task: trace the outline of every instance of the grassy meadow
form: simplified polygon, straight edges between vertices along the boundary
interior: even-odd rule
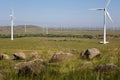
[[[5,60],[1,60],[0,63],[0,69],[5,72],[6,72],[8,79],[9,80],[107,80],[118,80],[120,79],[119,72],[110,74],[105,76],[101,74],[100,76],[98,73],[93,72],[94,67],[98,65],[96,64],[107,63],[113,63],[120,66],[119,58],[120,52],[120,40],[118,39],[110,39],[109,41],[110,43],[106,45],[99,44],[98,42],[102,40],[98,39],[85,39],[67,38],[44,38],[40,37],[34,38],[35,37],[30,38],[26,37],[27,38],[17,38],[12,41],[11,42],[9,38],[5,39],[0,39],[0,53],[4,53],[10,55],[12,58],[12,54],[16,52],[23,52],[27,55],[29,53],[33,51],[37,51],[39,53],[40,57],[40,58],[49,60],[53,53],[61,51],[68,52],[70,52],[76,55],[77,59],[72,61],[66,61],[61,63],[59,67],[52,64],[48,64],[47,66],[47,70],[44,74],[39,77],[41,78],[29,78],[17,77],[17,70],[14,70],[14,64],[22,61]],[[91,62],[94,64],[93,66],[87,69],[81,68],[80,64],[85,61],[89,61],[81,59],[79,53],[86,49],[90,48],[94,48],[93,47],[97,48],[101,51],[101,55],[100,58],[92,60]],[[51,73],[53,74],[50,74]]]
[[[120,71],[112,72],[108,74],[100,73],[95,72],[94,69],[97,65],[107,63],[113,63],[119,66],[120,68],[120,39],[118,38],[108,38],[108,40],[110,43],[106,45],[100,44],[99,45],[99,41],[102,41],[102,39],[94,39],[83,38],[63,37],[55,38],[57,37],[52,38],[48,37],[26,37],[22,38],[14,38],[13,42],[12,40],[11,42],[10,38],[0,38],[0,53],[4,53],[10,55],[11,58],[13,57],[13,53],[19,52],[23,52],[27,55],[26,56],[31,52],[33,52],[35,51],[39,53],[39,58],[48,61],[54,53],[62,51],[68,53],[73,53],[76,57],[76,59],[68,61],[64,61],[59,64],[60,65],[52,64],[50,63],[46,64],[46,70],[36,77],[19,77],[18,78],[17,73],[19,71],[14,69],[14,65],[19,62],[30,61],[28,60],[22,60],[18,61],[10,60],[0,60],[0,70],[5,72],[7,80],[120,80],[120,74],[119,76]],[[80,56],[80,53],[89,48],[96,48],[100,50],[101,54],[101,56],[90,61],[91,62],[93,63],[93,65],[87,68],[83,67],[81,67],[81,63],[84,62],[89,61],[90,60],[84,59],[83,60]],[[74,31],[71,33],[71,31],[67,31],[62,33],[66,34],[74,34],[72,33],[79,34],[85,32],[84,34],[91,34],[91,35],[95,33],[98,34],[102,33],[98,31],[92,31],[94,32],[88,31]],[[119,31],[113,32],[114,33],[114,35],[119,35],[120,33]],[[60,34],[62,32],[58,31],[60,32],[56,32],[56,34]],[[51,35],[53,33],[52,29],[51,31]],[[55,32],[54,33],[55,35]]]

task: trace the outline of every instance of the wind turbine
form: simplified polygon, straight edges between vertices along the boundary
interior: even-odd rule
[[[15,10],[11,9],[10,19],[11,23],[11,40],[13,40],[13,32],[14,20],[14,11]]]
[[[43,35],[45,31],[44,25],[42,28]]]
[[[107,4],[106,4],[105,8],[99,8],[89,9],[91,10],[104,11],[104,23],[103,27],[104,25],[103,37],[103,41],[102,41],[99,43],[105,44],[110,43],[106,41],[106,19],[108,15],[108,17],[112,23],[113,21],[107,9],[109,5],[111,0],[108,0]]]
[[[60,27],[62,33],[63,31],[63,29],[61,24]]]
[[[26,29],[27,25],[25,23],[24,29],[25,27],[25,31],[26,33]]]
[[[48,27],[46,27],[46,34],[48,34]]]

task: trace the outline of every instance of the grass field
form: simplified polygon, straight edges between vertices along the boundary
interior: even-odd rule
[[[31,52],[36,51],[38,52],[41,59],[45,59],[48,61],[52,55],[53,54],[60,51],[69,52],[73,53],[76,55],[77,59],[70,61],[65,61],[61,63],[59,67],[57,66],[53,66],[52,64],[48,64],[47,67],[47,71],[46,71],[38,77],[34,78],[24,77],[17,77],[17,70],[14,69],[14,64],[22,61],[5,60],[1,60],[0,63],[0,70],[5,72],[6,74],[7,80],[119,80],[120,78],[119,73],[120,73],[119,71],[114,73],[108,74],[101,74],[94,72],[93,71],[94,67],[102,63],[113,63],[119,66],[120,66],[119,60],[120,50],[120,39],[110,39],[108,40],[110,43],[106,45],[101,44],[97,43],[102,40],[101,39],[97,39],[71,38],[56,38],[38,37],[30,37],[32,38],[27,37],[25,38],[16,38],[12,41],[8,38],[2,39],[4,38],[0,38],[0,53],[4,53],[10,55],[12,58],[12,54],[16,52],[24,52],[26,55]],[[89,48],[94,48],[93,47],[97,48],[101,51],[101,55],[100,58],[92,60],[91,61],[94,65],[87,69],[81,68],[80,65],[83,62],[88,60],[81,59],[79,53]],[[73,51],[74,49],[74,52]]]
[[[9,38],[5,39],[2,39],[1,37],[0,42],[0,47],[1,45],[0,50],[1,52],[8,51],[7,53],[11,53],[13,50],[14,52],[18,50],[19,51],[35,51],[33,50],[37,51],[35,50],[40,51],[45,50],[49,51],[50,50],[52,51],[54,49],[60,51],[73,49],[82,50],[89,48],[94,47],[98,48],[102,50],[103,47],[103,49],[112,48],[110,49],[119,48],[120,46],[120,40],[118,39],[111,39],[107,40],[111,43],[106,45],[99,44],[99,41],[102,41],[102,39],[89,39],[73,38],[46,38],[38,37],[36,38],[32,37],[30,38],[15,38],[12,42]]]
[[[115,72],[107,74],[102,74],[94,72],[93,70],[98,64],[109,63],[113,63],[119,66],[120,68],[120,57],[119,59],[120,53],[120,39],[118,38],[107,38],[110,43],[106,45],[100,44],[98,43],[103,40],[102,39],[92,38],[93,39],[83,38],[63,37],[25,37],[21,38],[14,38],[13,42],[12,40],[11,42],[10,38],[0,38],[0,53],[4,53],[9,55],[12,59],[13,55],[13,53],[20,52],[22,52],[26,54],[27,57],[29,53],[34,52],[34,51],[39,53],[39,58],[47,61],[48,62],[51,57],[54,53],[62,51],[68,53],[73,53],[76,57],[76,59],[74,60],[68,61],[64,61],[59,64],[59,66],[57,66],[53,64],[47,63],[46,67],[46,71],[41,74],[37,77],[30,77],[32,78],[26,77],[19,77],[17,76],[18,70],[16,70],[14,69],[14,65],[19,62],[29,61],[30,60],[15,61],[11,59],[12,60],[0,60],[0,71],[4,71],[6,74],[6,76],[7,80],[120,80],[120,74],[119,76],[120,71]],[[90,61],[91,62],[94,64],[88,68],[83,68],[81,67],[81,63],[82,63],[90,60],[85,59],[83,59],[80,57],[80,53],[85,50],[91,48],[96,48],[100,50],[101,54],[101,56]],[[102,35],[102,31],[100,30],[68,30],[66,29],[62,31],[57,29],[55,30],[53,29],[49,29],[49,34],[54,34],[65,35],[69,34],[73,35],[94,35],[92,36],[98,35]],[[42,29],[38,27],[27,27],[27,32],[24,32],[24,28],[23,26],[21,27],[15,27],[14,29],[14,33],[17,34],[39,34],[43,33]],[[0,34],[9,34],[10,28],[8,27],[0,27]],[[113,31],[109,30],[108,29],[107,34],[111,35],[120,35],[120,31],[119,30]]]

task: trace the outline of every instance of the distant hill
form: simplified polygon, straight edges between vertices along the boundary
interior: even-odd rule
[[[64,29],[58,28],[50,28],[48,29],[48,33],[47,35],[45,30],[46,30],[45,28],[43,33],[43,28],[39,26],[31,25],[26,25],[26,33],[25,30],[25,25],[16,25],[18,26],[14,26],[14,35],[17,37],[42,37],[46,36],[53,37],[96,37],[94,36],[102,38],[103,34],[103,30],[88,30],[77,28],[79,29],[75,28],[67,28],[69,29],[62,28]],[[0,26],[0,37],[6,37],[4,38],[10,37],[10,26]],[[113,30],[115,31],[111,30],[107,30],[107,33],[108,37],[115,37],[113,36],[117,37],[120,37],[120,30]]]
[[[41,33],[42,29],[41,27],[33,25],[26,25],[26,32],[25,31],[25,26],[24,28],[25,25],[16,25],[18,26],[14,26],[14,34],[27,34],[31,33],[32,34],[36,34]],[[0,34],[10,34],[10,26],[0,26]]]

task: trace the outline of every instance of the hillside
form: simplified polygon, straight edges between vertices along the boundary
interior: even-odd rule
[[[46,28],[43,29],[42,27],[33,25],[27,25],[26,27],[26,31],[25,33],[25,29],[24,25],[17,25],[19,26],[14,26],[14,33],[16,37],[43,37],[45,36],[52,37],[50,36],[55,37],[81,37],[81,36],[86,38],[86,37],[88,38],[93,37],[91,38],[98,36],[96,37],[102,38],[103,32],[102,30],[83,30],[79,28],[74,29],[68,28],[70,29],[62,29],[62,30],[59,28],[49,28],[48,31],[48,35],[46,35]],[[0,36],[5,37],[3,36],[7,37],[10,37],[10,26],[1,26],[0,29]],[[107,36],[110,37],[120,37],[120,30],[107,30]]]
[[[17,25],[19,26],[14,26],[14,34],[30,34],[28,33],[35,34],[40,33],[42,29],[41,28],[41,27],[33,25],[27,25],[26,27],[26,31],[25,33],[25,29],[24,25]],[[10,34],[10,26],[1,26],[0,29],[0,34]]]

